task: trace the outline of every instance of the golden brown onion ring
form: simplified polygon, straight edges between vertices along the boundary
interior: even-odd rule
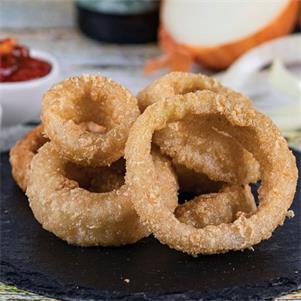
[[[192,116],[184,121],[169,123],[167,127],[156,132],[152,141],[160,147],[161,152],[171,157],[173,161],[197,172],[206,174],[211,180],[237,184],[246,184],[256,182],[259,178],[259,166],[254,157],[230,136],[218,131],[214,128],[214,123],[208,118],[203,118]],[[169,97],[207,89],[229,97],[232,101],[244,103],[246,105],[250,105],[250,100],[242,95],[224,87],[217,81],[204,75],[178,72],[174,72],[160,78],[140,92],[138,96],[139,105],[142,111],[149,105],[161,99]]]
[[[32,161],[27,193],[30,205],[36,219],[42,224],[43,228],[53,233],[57,236],[71,244],[83,246],[116,246],[133,243],[142,238],[149,235],[149,231],[142,224],[139,217],[133,207],[131,200],[132,196],[127,187],[123,185],[116,190],[102,193],[97,193],[89,191],[92,179],[100,173],[105,173],[110,167],[95,168],[83,167],[61,158],[51,142],[42,147]],[[157,176],[154,184],[169,201],[165,204],[173,212],[177,204],[176,198],[177,192],[177,183],[168,161],[155,152],[154,159]],[[168,199],[166,195],[175,195],[174,199]]]
[[[12,173],[13,177],[20,188],[24,191],[26,191],[28,180],[28,175],[32,159],[37,152],[39,148],[49,140],[43,135],[43,126],[39,125],[28,133],[21,139],[17,141],[15,145],[11,148],[10,153],[10,161],[12,168]]]
[[[125,143],[128,135],[129,129],[140,113],[137,104],[136,98],[127,90],[119,84],[107,78],[95,75],[85,75],[78,77],[72,77],[52,87],[43,97],[41,118],[47,135],[53,143],[57,150],[69,160],[81,165],[104,166],[116,161],[123,156]],[[84,122],[88,126],[81,126]]]
[[[125,154],[127,170],[126,177],[126,184],[134,194],[132,200],[135,208],[142,221],[160,242],[170,247],[192,255],[222,253],[231,250],[241,250],[252,246],[270,237],[275,228],[283,223],[293,199],[296,190],[297,172],[295,159],[277,128],[270,119],[244,103],[233,101],[230,97],[209,91],[198,91],[190,94],[176,96],[156,103],[148,107],[136,121],[131,129],[125,150]],[[259,191],[259,206],[255,213],[249,217],[243,213],[231,224],[210,225],[200,229],[180,222],[175,216],[173,212],[162,205],[167,201],[160,191],[153,183],[156,178],[153,160],[150,154],[151,142],[154,131],[164,128],[168,122],[174,122],[185,119],[185,116],[193,114],[197,116],[212,115],[218,129],[225,131],[241,142],[243,146],[254,155],[255,159],[259,162],[262,182]]]

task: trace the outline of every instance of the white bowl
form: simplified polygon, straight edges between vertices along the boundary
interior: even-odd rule
[[[40,112],[42,95],[55,83],[60,79],[60,74],[58,62],[53,56],[45,52],[37,50],[31,50],[31,56],[33,57],[42,59],[50,63],[52,66],[50,73],[43,77],[27,81],[17,82],[0,83],[0,105],[2,108],[2,127],[9,127],[27,122],[38,117]]]

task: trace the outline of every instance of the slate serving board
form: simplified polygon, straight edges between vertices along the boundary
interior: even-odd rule
[[[301,287],[301,196],[299,179],[296,197],[292,208],[296,216],[277,229],[270,240],[266,241],[255,247],[255,251],[233,252],[222,255],[191,257],[163,246],[151,237],[143,240],[133,245],[120,248],[81,248],[68,245],[43,229],[33,217],[26,198],[13,181],[8,160],[8,154],[4,152],[1,156],[1,218],[0,281],[44,295],[66,300],[215,300],[256,300],[269,299],[280,294],[289,292]],[[301,154],[295,152],[299,169]]]

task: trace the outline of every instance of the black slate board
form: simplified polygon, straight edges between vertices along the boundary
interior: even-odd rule
[[[270,240],[266,241],[255,247],[255,251],[233,252],[222,255],[191,257],[163,246],[151,237],[143,240],[134,245],[120,248],[84,248],[69,246],[50,233],[43,230],[33,217],[25,196],[18,188],[11,177],[7,154],[1,154],[1,252],[0,281],[13,284],[21,288],[45,295],[67,300],[205,300],[263,300],[299,288],[301,284],[301,214],[300,205],[301,197],[299,180],[296,197],[293,206],[296,217],[286,221],[284,226],[277,229]],[[295,153],[300,171],[300,153]],[[130,279],[129,283],[124,282],[125,278]]]

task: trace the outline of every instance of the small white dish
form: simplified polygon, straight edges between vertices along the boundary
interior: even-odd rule
[[[36,79],[26,81],[16,82],[0,83],[0,105],[2,108],[2,127],[5,128],[24,123],[38,117],[40,111],[42,95],[55,83],[60,80],[60,72],[57,60],[51,54],[38,50],[31,50],[30,55],[35,58],[39,58],[49,62],[52,66],[50,73],[43,77]]]

